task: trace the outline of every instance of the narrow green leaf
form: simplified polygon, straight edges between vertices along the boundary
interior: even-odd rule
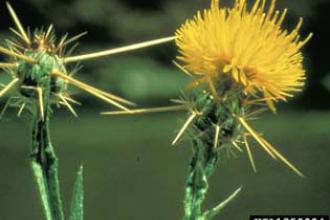
[[[49,199],[49,194],[47,188],[46,182],[44,178],[43,172],[41,166],[37,163],[33,161],[31,163],[33,172],[35,177],[36,183],[37,181],[38,188],[41,198],[42,205],[43,205],[46,217],[47,220],[53,220],[51,208],[51,205]]]
[[[239,194],[242,189],[242,186],[239,188],[233,193],[225,200],[222,202],[217,206],[207,211],[203,214],[203,220],[210,220],[220,213],[235,197]]]
[[[83,179],[83,166],[81,166],[78,171],[77,174],[76,180],[74,185],[72,198],[70,216],[70,220],[83,220],[83,206],[84,198]]]

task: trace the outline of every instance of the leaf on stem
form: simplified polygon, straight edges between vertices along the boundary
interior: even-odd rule
[[[206,211],[203,215],[203,220],[209,220],[213,218],[221,212],[235,197],[239,194],[242,189],[242,186],[239,188],[233,193],[225,200],[215,207],[210,210]]]
[[[83,179],[83,166],[81,166],[78,171],[77,174],[76,180],[74,185],[72,199],[71,205],[70,216],[69,220],[83,220],[83,204],[84,198]]]
[[[44,207],[45,215],[47,220],[53,220],[53,218],[50,201],[49,200],[49,195],[47,187],[47,184],[44,178],[43,171],[41,167],[37,162],[33,161],[32,162],[32,168],[38,187],[37,187],[40,193],[43,207]]]

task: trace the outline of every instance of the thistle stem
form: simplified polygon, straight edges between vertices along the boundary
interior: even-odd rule
[[[60,193],[60,188],[58,176],[58,167],[57,158],[53,146],[51,142],[49,125],[50,115],[50,111],[49,107],[45,107],[44,110],[44,118],[42,118],[40,113],[35,113],[34,118],[32,133],[32,146],[31,161],[32,169],[34,173],[36,180],[38,188],[47,220],[64,220],[63,208]],[[45,102],[45,106],[49,105],[49,102]],[[48,96],[44,96],[44,100],[46,100]],[[37,110],[34,112],[38,112]]]
[[[202,209],[202,206],[206,196],[208,189],[208,179],[215,171],[218,159],[218,156],[213,147],[212,144],[207,144],[207,145],[197,138],[193,139],[193,157],[190,164],[190,167],[186,182],[185,190],[184,207],[184,216],[183,220],[204,220]]]
[[[184,210],[184,215],[183,220],[211,220],[219,213],[221,209],[216,207],[205,211],[201,209],[205,200],[209,185],[209,179],[216,170],[220,154],[219,150],[229,144],[235,143],[232,140],[236,140],[241,132],[240,125],[233,119],[233,113],[241,112],[240,101],[236,94],[225,99],[219,99],[215,101],[212,95],[212,91],[208,92],[204,92],[203,90],[195,89],[190,98],[192,105],[199,113],[191,123],[192,125],[189,133],[192,139],[193,155],[189,169],[185,187]],[[221,86],[216,93],[221,94],[229,94],[229,92]]]

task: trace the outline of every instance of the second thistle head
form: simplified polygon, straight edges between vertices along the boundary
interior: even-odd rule
[[[61,45],[55,46],[54,38],[55,38],[52,32],[52,26],[50,26],[47,32],[37,31],[33,36],[32,42],[26,46],[25,50],[23,51],[23,55],[32,60],[27,60],[23,59],[17,60],[17,68],[16,73],[20,80],[19,83],[20,92],[24,97],[29,98],[33,97],[38,99],[38,96],[34,88],[42,88],[44,92],[49,90],[51,99],[58,100],[58,95],[66,93],[67,85],[67,81],[63,79],[56,77],[51,76],[52,72],[56,70],[67,74],[67,70],[59,56],[58,51],[61,51]],[[14,43],[13,47],[17,49]]]
[[[68,63],[75,63],[84,60],[96,58],[150,46],[166,42],[173,40],[173,38],[166,38],[119,48],[88,54],[73,56],[67,55],[73,50],[66,52],[67,45],[74,42],[86,33],[79,34],[69,39],[66,34],[61,39],[56,39],[52,24],[47,30],[37,30],[31,34],[26,32],[11,5],[7,2],[7,6],[17,29],[10,28],[15,35],[15,38],[5,40],[9,43],[4,47],[0,46],[0,52],[8,56],[6,63],[0,63],[0,68],[5,70],[12,77],[12,81],[6,85],[0,84],[3,88],[0,91],[0,97],[12,90],[14,94],[8,99],[7,104],[20,107],[19,116],[26,106],[31,107],[32,111],[39,113],[42,119],[45,113],[50,107],[54,103],[58,106],[64,105],[73,115],[77,115],[71,104],[80,104],[71,98],[66,87],[70,84],[116,107],[125,111],[130,111],[125,105],[134,105],[134,103],[112,94],[93,87],[72,77],[76,70],[68,71],[66,67]],[[36,107],[40,109],[35,111]]]

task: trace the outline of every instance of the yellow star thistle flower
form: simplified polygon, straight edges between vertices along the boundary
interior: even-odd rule
[[[287,97],[293,96],[293,93],[301,90],[304,84],[305,78],[305,71],[303,67],[303,56],[300,50],[311,38],[312,33],[305,40],[300,40],[299,31],[301,27],[303,19],[301,18],[295,28],[290,32],[281,28],[283,22],[286,16],[287,10],[281,11],[275,11],[275,6],[276,0],[271,0],[268,10],[265,10],[266,0],[256,0],[251,9],[247,9],[247,0],[237,0],[232,8],[219,8],[219,0],[212,0],[211,8],[197,13],[193,19],[189,20],[178,29],[176,33],[177,38],[176,43],[179,48],[180,54],[177,59],[183,62],[183,66],[190,72],[201,77],[198,81],[212,81],[214,79],[221,79],[225,75],[230,75],[234,81],[238,83],[246,94],[254,96],[259,95],[263,95],[270,108],[275,111],[273,102],[279,100],[286,100]]]
[[[147,109],[137,109],[126,111],[103,112],[102,114],[109,115],[141,114],[154,112],[188,110],[189,116],[177,134],[172,143],[176,145],[186,132],[190,129],[189,135],[193,142],[193,146],[198,148],[198,152],[212,153],[217,158],[217,151],[224,148],[235,149],[242,152],[244,146],[247,153],[253,169],[257,171],[248,139],[252,138],[274,159],[281,161],[300,176],[304,175],[258,132],[247,123],[268,108],[259,107],[266,104],[274,112],[275,110],[274,102],[293,96],[293,92],[300,91],[304,85],[305,73],[303,66],[303,56],[300,50],[311,39],[312,33],[306,39],[301,41],[298,33],[302,24],[302,18],[291,32],[281,29],[287,10],[280,12],[275,10],[276,0],[271,0],[269,8],[265,10],[266,0],[256,0],[252,8],[248,9],[247,0],[236,0],[233,8],[218,8],[219,0],[212,0],[211,8],[197,13],[194,19],[189,20],[176,31],[176,41],[180,54],[178,58],[184,65],[174,62],[177,67],[190,76],[195,76],[199,78],[193,81],[193,89],[184,92],[183,97],[179,100],[174,100],[177,105]]]
[[[265,11],[266,0],[256,0],[251,9],[247,9],[247,0],[236,0],[233,8],[218,8],[219,0],[212,0],[211,8],[198,13],[193,19],[189,20],[176,31],[176,41],[180,54],[177,59],[184,64],[174,62],[174,64],[187,75],[200,77],[193,82],[193,89],[184,92],[181,99],[172,101],[177,105],[144,109],[137,109],[126,111],[102,112],[106,115],[119,115],[188,110],[189,115],[173,140],[172,145],[177,144],[187,132],[192,143],[193,154],[186,180],[184,202],[184,220],[197,219],[212,219],[221,212],[222,208],[238,194],[241,188],[235,191],[228,199],[211,209],[203,211],[202,206],[205,200],[209,185],[209,178],[214,174],[223,149],[242,152],[244,146],[254,171],[256,172],[256,166],[248,139],[253,138],[270,157],[285,164],[298,175],[304,177],[303,173],[288,160],[259,133],[250,126],[248,121],[254,118],[268,108],[259,107],[266,103],[271,110],[275,111],[274,102],[291,97],[293,92],[300,91],[304,85],[305,73],[303,66],[303,57],[300,49],[308,42],[312,35],[301,41],[298,33],[302,23],[302,18],[292,32],[280,29],[288,10],[281,12],[275,10],[276,0],[271,0],[269,8]]]
[[[179,49],[178,60],[182,62],[183,66],[178,65],[183,70],[191,75],[200,77],[194,81],[193,86],[198,86],[207,94],[211,94],[208,99],[216,106],[211,113],[217,115],[215,122],[208,115],[209,102],[200,102],[202,96],[198,95],[194,103],[201,104],[197,109],[205,114],[199,117],[207,121],[211,121],[216,124],[214,139],[215,147],[221,143],[229,142],[238,150],[241,142],[245,146],[253,168],[256,169],[253,157],[247,140],[248,136],[254,138],[267,153],[274,159],[279,159],[299,175],[304,176],[298,169],[248,124],[248,120],[264,111],[257,106],[262,102],[266,102],[269,108],[275,112],[274,102],[292,97],[293,93],[301,90],[305,80],[305,71],[303,67],[303,57],[301,49],[311,38],[312,34],[300,41],[299,31],[303,21],[301,17],[295,28],[290,32],[281,28],[287,12],[286,8],[283,12],[275,10],[276,0],[271,0],[268,9],[266,9],[267,0],[258,0],[249,8],[246,0],[236,0],[233,8],[219,8],[219,0],[211,0],[211,8],[197,13],[194,18],[187,21],[176,32],[176,43]],[[201,119],[194,121],[200,131],[206,130],[204,125],[199,126]],[[232,120],[232,116],[236,122],[226,129],[222,127]],[[220,137],[221,132],[225,132],[229,130],[232,135]],[[202,84],[207,85],[206,91]]]

